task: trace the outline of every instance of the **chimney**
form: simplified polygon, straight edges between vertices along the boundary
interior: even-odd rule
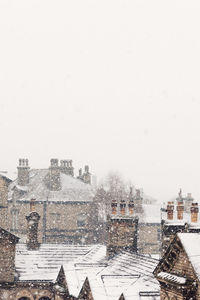
[[[199,213],[198,203],[192,203],[191,210],[191,222],[193,223],[197,223],[198,221],[198,211]]]
[[[133,216],[134,212],[134,204],[133,193],[133,189],[134,188],[130,187],[129,200],[129,205],[128,203],[129,209],[129,215],[132,216]]]
[[[91,184],[91,175],[89,171],[89,167],[87,164],[85,167],[85,171],[83,175],[82,174],[83,182],[87,184]]]
[[[116,215],[117,213],[117,201],[115,200],[113,200],[111,204],[111,207],[112,215]]]
[[[107,223],[108,227],[107,228],[107,232],[108,236],[107,241],[107,254],[108,258],[112,258],[115,254],[117,254],[123,250],[128,250],[135,253],[137,252],[137,247],[138,225],[138,217],[132,217],[134,218],[127,217],[123,217],[118,215],[112,215],[111,218],[108,218]]]
[[[35,210],[35,199],[32,199],[30,203],[30,214],[27,216],[26,217],[28,230],[27,243],[27,249],[30,250],[38,250],[40,245],[38,241],[38,226],[40,217],[38,213]]]
[[[125,216],[126,210],[126,204],[124,200],[121,200],[120,203],[120,214],[123,216]]]
[[[58,165],[58,159],[51,159],[50,164],[51,164],[49,168],[49,187],[51,191],[57,191],[61,189],[60,173],[60,169]]]
[[[167,211],[167,219],[169,220],[173,220],[173,215],[174,207],[174,203],[169,201],[168,200]]]
[[[29,169],[30,169],[28,165],[28,159],[19,159],[19,166],[17,167],[18,171],[18,184],[22,186],[26,186],[29,182]]]
[[[61,160],[60,163],[60,171],[65,174],[69,175],[74,176],[74,169],[72,165],[72,160]]]
[[[182,220],[183,219],[183,215],[184,209],[183,201],[179,200],[178,199],[176,210],[177,208],[177,218],[178,220]]]

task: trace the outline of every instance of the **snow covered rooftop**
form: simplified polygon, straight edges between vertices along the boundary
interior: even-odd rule
[[[85,257],[80,258],[78,263],[72,263],[64,265],[64,269],[67,282],[70,293],[74,296],[77,297],[86,278],[88,279],[94,300],[106,299],[109,300],[118,300],[122,292],[126,300],[133,299],[140,299],[140,292],[146,293],[146,295],[150,295],[155,292],[158,297],[159,291],[159,286],[157,281],[154,277],[152,273],[159,260],[157,260],[125,251],[124,251],[110,260],[100,258],[99,262],[92,259],[89,265],[89,258],[85,263]],[[148,299],[153,299],[152,296]]]
[[[92,256],[94,252],[98,252],[100,246],[98,245],[86,246],[88,245],[80,246],[82,245],[74,246],[76,245],[54,244],[41,244],[39,250],[27,250],[26,244],[19,243],[16,247],[16,259],[15,257],[16,265],[16,270],[19,275],[19,280],[55,280],[62,265],[74,260],[77,260],[79,257],[88,255],[91,251]]]
[[[200,279],[200,233],[178,233],[178,236],[181,241],[182,244],[191,263],[195,272],[198,277],[199,281]]]
[[[64,271],[68,289],[70,294],[77,298],[85,281],[88,280],[94,300],[118,300],[123,292],[126,300],[136,299],[140,300],[140,293],[151,296],[144,299],[152,299],[152,293],[158,295],[159,291],[159,285],[152,273],[158,262],[158,260],[125,251],[123,251],[111,259],[107,259],[106,254],[106,247],[102,245],[89,245],[79,246],[59,244],[42,244],[38,250],[31,251],[27,249],[26,244],[18,244],[16,252],[16,270],[19,276],[19,281],[27,281],[38,280],[51,281],[55,282],[62,265]]]
[[[179,276],[169,273],[165,272],[161,272],[156,275],[160,278],[169,280],[169,281],[180,284],[185,284],[186,282],[186,278],[184,277]]]
[[[17,200],[29,200],[33,198],[39,201],[52,201],[71,202],[69,201],[76,202],[89,202],[93,201],[94,193],[92,186],[84,183],[80,180],[69,175],[62,173],[60,174],[61,180],[61,190],[57,191],[50,191],[47,186],[46,181],[47,176],[49,171],[48,169],[31,169],[29,175],[30,177],[29,184],[25,186],[20,186],[17,179],[12,182],[9,187],[9,192],[8,199],[10,200],[17,196]],[[18,191],[18,193],[15,192]]]

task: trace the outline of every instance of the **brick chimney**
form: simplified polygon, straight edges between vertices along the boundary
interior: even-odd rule
[[[198,203],[192,203],[191,208],[191,222],[193,223],[197,223],[198,221],[198,211],[199,213]]]
[[[129,211],[129,215],[132,216],[133,216],[134,212],[134,202],[133,193],[133,189],[134,188],[130,187],[129,200],[129,205],[128,203]]]
[[[51,159],[50,163],[49,172],[49,187],[51,191],[57,191],[61,189],[60,171],[60,169],[58,165],[58,159]]]
[[[107,230],[108,234],[107,243],[107,255],[109,259],[123,250],[128,250],[136,253],[137,251],[137,247],[138,225],[138,217],[130,217],[115,215],[111,215],[111,216],[107,221]]]
[[[73,161],[72,163],[72,160],[61,160],[60,163],[60,171],[65,174],[69,175],[74,176],[74,169],[72,165]]]
[[[87,164],[85,167],[85,171],[82,176],[83,182],[87,184],[91,184],[91,175],[89,171],[89,167]]]
[[[183,219],[183,215],[184,209],[183,201],[179,201],[178,199],[176,210],[177,208],[177,218],[178,220],[182,220]]]
[[[22,186],[26,186],[29,182],[29,169],[30,169],[28,165],[28,159],[19,159],[19,166],[17,167],[18,171],[18,184]]]
[[[39,214],[35,211],[35,199],[31,199],[30,206],[30,213],[27,217],[26,215],[27,225],[28,234],[27,239],[27,249],[30,250],[38,250],[40,245],[38,241],[38,226],[40,218]]]
[[[174,203],[169,201],[168,200],[167,209],[167,219],[169,220],[173,220],[174,205]]]

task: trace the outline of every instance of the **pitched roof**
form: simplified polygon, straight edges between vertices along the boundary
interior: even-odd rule
[[[189,259],[198,278],[200,281],[200,233],[179,233],[177,234],[182,244]]]
[[[139,299],[140,295],[139,294],[140,292],[152,294],[153,292],[159,294],[159,286],[157,281],[154,277],[152,273],[159,260],[157,260],[125,251],[124,251],[110,260],[105,259],[107,258],[97,260],[92,259],[89,265],[89,259],[84,264],[85,257],[80,258],[79,263],[72,263],[64,265],[65,274],[67,281],[67,283],[70,293],[77,298],[87,276],[93,297],[96,300],[104,299],[111,300],[118,300],[123,292],[125,299]]]
[[[94,245],[90,246],[84,245],[83,246],[79,245],[53,244],[41,244],[39,250],[27,250],[26,244],[19,243],[16,248],[16,255],[15,259],[16,263],[16,270],[19,275],[19,280],[46,280],[51,281],[56,279],[61,266],[73,260],[77,260],[79,257],[87,255],[90,252],[94,251],[95,248],[98,248],[98,245]]]
[[[10,184],[9,189],[8,200],[10,200],[14,197],[21,201],[25,200],[29,200],[33,198],[39,201],[46,201],[48,198],[48,201],[75,202],[89,202],[93,201],[94,193],[93,189],[92,189],[91,185],[83,183],[82,181],[69,175],[63,174],[65,173],[60,173],[61,183],[61,190],[57,191],[50,191],[46,184],[46,180],[49,170],[47,169],[31,169],[29,175],[29,184],[26,186],[22,186],[18,185],[18,179],[15,180]],[[18,192],[16,197],[16,191]]]
[[[104,299],[111,300],[118,300],[121,294],[124,294],[125,299],[130,300],[134,294],[135,299],[139,299],[139,292],[148,293],[159,292],[159,286],[157,281],[154,277],[152,273],[159,260],[124,251],[113,258],[108,260],[106,256],[106,246],[100,245],[88,245],[79,246],[60,244],[42,244],[38,250],[27,250],[26,244],[18,244],[16,250],[16,270],[19,275],[19,281],[30,281],[34,280],[51,281],[55,282],[62,265],[66,280],[68,289],[70,294],[77,298],[86,281],[86,277],[89,283],[94,300],[100,300]]]
[[[18,243],[19,239],[20,238],[15,235],[0,227],[0,239],[5,239],[5,238],[15,243]]]

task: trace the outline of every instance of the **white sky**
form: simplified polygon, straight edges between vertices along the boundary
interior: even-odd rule
[[[50,158],[56,157],[60,159],[72,158],[77,172],[80,165],[89,164],[92,172],[100,178],[112,170],[119,170],[126,179],[131,179],[137,187],[143,187],[146,193],[162,201],[173,197],[181,186],[184,193],[191,192],[200,201],[200,118],[200,1],[170,0],[166,1],[158,0],[67,0],[63,1],[41,0],[0,0],[0,111],[1,143],[0,170],[15,170],[20,156],[29,158],[31,167],[48,167]]]

